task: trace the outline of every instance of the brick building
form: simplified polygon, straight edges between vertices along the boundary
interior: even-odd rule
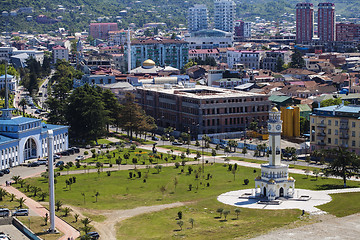
[[[90,28],[89,34],[95,39],[99,38],[100,39],[107,39],[109,36],[109,31],[118,31],[118,28],[117,23],[90,23],[89,29]]]
[[[173,127],[178,131],[191,133],[192,135],[218,133],[246,130],[252,121],[257,121],[259,126],[265,126],[268,119],[268,112],[270,109],[270,102],[267,95],[203,86],[193,85],[185,88],[159,87],[148,87],[146,86],[137,88],[136,97],[138,102],[148,114],[154,118],[158,126],[165,128],[170,126]]]
[[[296,6],[296,41],[297,43],[301,43],[305,41],[311,41],[313,37],[314,29],[313,24],[314,26],[314,17],[313,4],[311,3],[298,3]]]
[[[321,42],[322,41],[335,41],[335,5],[332,3],[319,3],[318,6],[318,36]]]
[[[344,42],[351,41],[356,41],[360,40],[360,24],[348,23],[336,23],[336,41],[346,41]]]

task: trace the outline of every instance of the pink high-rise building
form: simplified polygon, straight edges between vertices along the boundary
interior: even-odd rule
[[[297,43],[301,43],[305,41],[311,41],[313,37],[314,27],[313,28],[314,23],[314,19],[313,4],[309,3],[298,3],[296,6],[296,41]]]
[[[332,3],[319,3],[318,6],[318,36],[321,42],[322,41],[327,41],[325,42],[331,41],[335,41],[335,5]]]
[[[108,37],[108,32],[111,31],[118,31],[118,28],[117,23],[90,23],[90,34],[94,39],[98,38],[99,39],[107,39]]]

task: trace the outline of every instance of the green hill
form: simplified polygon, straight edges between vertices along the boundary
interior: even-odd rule
[[[100,17],[110,17],[104,21],[116,22],[116,16],[121,16],[119,24],[120,28],[127,27],[129,23],[134,23],[141,27],[144,23],[153,22],[165,22],[169,28],[178,27],[182,24],[186,25],[186,17],[187,9],[197,3],[203,3],[208,5],[210,21],[213,15],[213,0],[150,0],[64,0],[1,0],[0,6],[2,10],[10,11],[23,7],[33,7],[35,13],[29,14],[18,14],[17,16],[9,18],[9,31],[29,31],[46,32],[63,27],[74,31],[87,30],[90,22],[96,20]],[[237,19],[254,20],[256,16],[269,20],[290,20],[294,17],[289,17],[289,14],[295,13],[295,6],[298,1],[292,0],[255,0],[245,1],[235,0],[237,7]],[[359,4],[360,0],[338,0],[333,1],[336,5],[337,14],[346,17],[358,17],[360,10]],[[54,24],[37,24],[35,21],[27,22],[25,16],[32,15],[34,20],[40,13],[55,19],[61,16],[62,20]],[[0,17],[0,31],[5,31],[5,21],[4,17]],[[58,5],[62,5],[66,11],[60,11]],[[127,14],[121,15],[121,10],[126,10]],[[322,1],[310,1],[316,4]],[[282,15],[287,12],[288,17]]]

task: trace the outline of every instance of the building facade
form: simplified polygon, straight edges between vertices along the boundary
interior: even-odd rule
[[[262,60],[262,69],[270,70],[272,71],[276,71],[277,63],[279,58],[281,58],[285,65],[291,62],[291,57],[290,57],[292,53],[289,51],[266,51],[263,59]]]
[[[350,23],[336,23],[336,41],[341,41],[345,42],[352,41],[359,41],[360,39],[360,24]]]
[[[249,127],[251,122],[257,121],[260,126],[265,126],[268,119],[268,112],[270,108],[270,103],[267,95],[203,86],[192,85],[191,87],[179,88],[174,88],[170,86],[162,87],[149,87],[145,86],[137,88],[136,97],[139,103],[147,113],[155,119],[158,126],[164,128],[173,127],[178,131],[191,133],[194,136],[201,134],[219,133],[244,130]]]
[[[100,39],[107,39],[109,36],[109,31],[118,31],[118,28],[117,23],[90,23],[89,29],[90,28],[89,34],[95,39],[99,38]]]
[[[206,6],[202,4],[197,4],[193,7],[189,8],[188,13],[188,18],[187,16],[188,24],[188,31],[191,32],[197,31],[208,28],[208,11]]]
[[[63,60],[68,61],[69,59],[69,50],[67,48],[60,46],[56,46],[52,48],[53,52],[53,60],[55,64],[57,61],[58,60]]]
[[[127,35],[127,31],[123,29],[122,30],[116,31],[109,31],[108,34],[108,40],[109,46],[117,46],[124,45],[126,42]]]
[[[188,43],[185,41],[173,39],[167,39],[153,38],[155,39],[137,40],[133,40],[131,43],[131,68],[133,69],[141,65],[141,63],[148,59],[152,59],[156,64],[158,66],[164,67],[165,66],[171,66],[175,68],[180,69],[188,62]],[[125,48],[124,55],[127,60],[127,51]],[[127,46],[124,47],[127,48]]]
[[[232,0],[215,0],[214,3],[214,25],[215,29],[218,29],[226,32],[230,32],[233,33],[234,29],[235,11],[236,13],[235,4]]]
[[[318,6],[318,36],[320,40],[320,41],[324,41],[328,42],[331,41],[335,41],[336,36],[335,33],[335,16],[336,18],[335,11],[335,5],[332,3],[319,3]]]
[[[358,105],[349,106],[337,105],[319,108],[316,108],[310,116],[311,147],[311,151],[322,149],[328,149],[340,147],[344,147],[360,155],[360,106]]]
[[[188,43],[189,49],[204,49],[223,48],[232,47],[233,45],[233,34],[231,33],[215,29],[211,30],[207,29],[209,30],[202,30],[195,32],[190,33],[185,35],[185,39]]]
[[[260,68],[260,64],[262,59],[266,52],[262,51],[228,51],[227,54],[227,63],[230,68],[232,68],[237,64],[243,64],[245,68],[258,69]]]
[[[311,3],[298,3],[296,6],[296,43],[300,43],[312,40],[314,31],[314,17],[313,4]]]
[[[251,22],[246,22],[239,20],[234,22],[234,34],[235,38],[239,39],[240,40],[245,40],[243,39],[251,38]]]

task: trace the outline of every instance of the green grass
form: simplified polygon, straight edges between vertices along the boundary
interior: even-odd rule
[[[356,192],[352,193],[345,193],[331,194],[332,200],[332,201],[326,204],[317,207],[322,210],[334,215],[337,217],[342,217],[357,213],[359,212],[360,206],[360,192]]]
[[[187,149],[188,148],[175,146],[169,145],[162,145],[164,146],[159,146],[159,147],[168,149],[176,151],[180,151],[186,153]],[[202,154],[202,149],[197,150],[189,149],[190,151],[190,153],[195,154],[198,152],[201,154]],[[205,151],[204,150],[203,155],[208,156],[212,156],[211,153]]]
[[[56,240],[60,238],[63,234],[64,233],[60,232],[56,234],[50,233],[46,233],[46,230],[49,229],[50,225],[49,222],[46,226],[43,218],[39,216],[17,216],[18,220],[21,222],[37,235],[43,239],[50,240]]]
[[[9,195],[7,195],[2,199],[4,200],[0,201],[0,208],[7,208],[11,211],[17,209],[15,208],[19,208],[19,204],[16,200],[15,197],[13,201],[11,201],[11,199]],[[24,204],[22,207],[23,208],[27,208]]]
[[[212,198],[213,199],[204,200],[184,206],[153,213],[140,215],[126,220],[117,224],[117,239],[175,239],[179,238],[192,239],[247,239],[264,233],[272,229],[288,225],[295,226],[306,223],[306,220],[302,221],[299,220],[300,210],[268,210],[239,208],[241,211],[237,220],[235,211],[236,207],[225,205]],[[219,219],[219,213],[215,212],[219,208],[230,211],[226,222],[223,216]],[[184,224],[181,231],[177,223],[177,215],[178,211],[182,211]],[[189,218],[195,219],[193,229],[189,222]]]
[[[260,170],[251,168],[239,167],[237,172],[235,181],[232,173],[228,171],[228,168],[220,164],[205,165],[205,174],[196,179],[193,171],[191,175],[186,174],[188,166],[185,166],[185,173],[181,173],[182,166],[177,169],[173,167],[164,167],[158,175],[156,169],[143,169],[139,170],[142,174],[141,178],[129,178],[129,172],[136,173],[133,171],[119,171],[113,172],[108,177],[105,171],[100,173],[76,174],[76,183],[71,185],[71,190],[65,186],[65,181],[73,175],[65,175],[57,177],[56,192],[57,199],[69,205],[78,206],[89,209],[128,209],[140,206],[147,206],[170,203],[180,201],[192,201],[202,199],[213,198],[224,192],[240,189],[252,188],[254,183],[254,178],[259,175]],[[343,184],[341,180],[328,178],[323,178],[307,177],[303,175],[291,174],[296,180],[296,187],[305,189],[318,190],[338,188],[342,188]],[[25,181],[31,185],[40,187],[43,191],[47,191],[47,181],[43,178],[32,178]],[[353,187],[360,187],[360,182],[348,181],[348,186]],[[243,185],[244,178],[250,180],[249,185]],[[98,202],[95,202],[95,192],[99,192]],[[178,183],[175,190],[174,180],[176,176]],[[163,185],[166,189],[163,194],[160,189]],[[81,194],[83,191],[85,194],[85,203]],[[192,184],[193,189],[189,192],[189,184]],[[191,167],[196,170],[200,167],[195,165]],[[207,181],[207,174],[213,175]],[[33,193],[25,193],[31,197]],[[146,178],[146,182],[142,181]]]

